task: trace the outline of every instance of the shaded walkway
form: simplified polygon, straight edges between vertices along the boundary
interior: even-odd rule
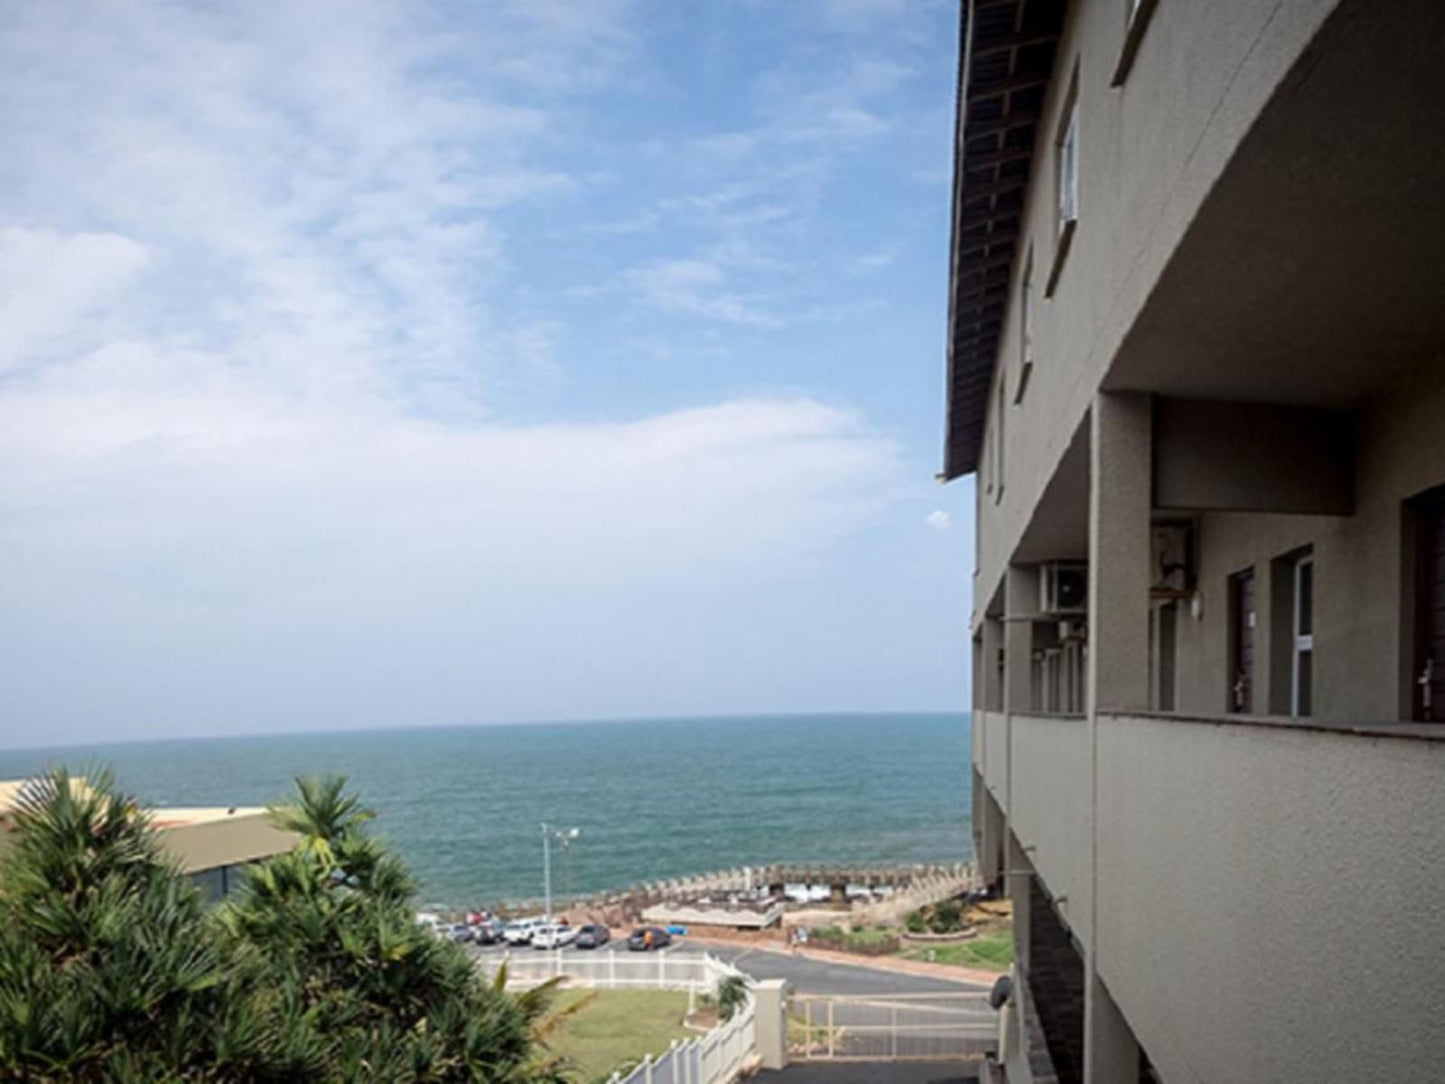
[[[899,1063],[877,1062],[862,1063],[812,1062],[789,1065],[786,1069],[760,1072],[756,1078],[760,1081],[776,1081],[780,1084],[978,1084],[975,1063]]]

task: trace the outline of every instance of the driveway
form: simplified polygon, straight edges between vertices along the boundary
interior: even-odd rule
[[[765,1071],[758,1074],[756,1080],[782,1084],[979,1084],[975,1066],[970,1063],[905,1063],[872,1062],[868,1063],[813,1062],[793,1064],[781,1070]]]
[[[965,982],[934,978],[870,968],[864,965],[845,964],[745,947],[729,947],[714,944],[707,947],[714,956],[732,963],[756,979],[786,979],[796,992],[841,995],[887,995],[929,993],[955,994],[973,992],[987,993],[989,986]]]

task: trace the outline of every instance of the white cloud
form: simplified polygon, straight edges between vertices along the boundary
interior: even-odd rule
[[[901,448],[851,413],[809,398],[726,398],[689,410],[666,388],[630,421],[509,421],[497,389],[561,385],[579,341],[549,283],[595,276],[572,291],[696,319],[685,337],[632,320],[618,344],[635,355],[668,361],[725,355],[728,328],[769,329],[809,308],[777,283],[802,278],[793,233],[817,202],[834,154],[876,136],[894,73],[854,66],[748,131],[726,132],[694,151],[722,175],[690,173],[592,230],[648,243],[618,265],[553,265],[526,281],[538,219],[612,180],[576,151],[579,101],[605,83],[637,79],[621,2],[480,3],[465,13],[389,0],[345,4],[76,3],[21,5],[0,25],[0,192],[0,607],[5,623],[0,743],[34,736],[4,729],[60,716],[186,731],[200,707],[230,729],[296,725],[339,702],[392,723],[422,695],[444,721],[632,704],[654,710],[655,661],[625,648],[632,638],[671,652],[682,707],[694,683],[738,684],[721,669],[701,671],[711,625],[747,626],[742,596],[775,606],[778,621],[813,622],[774,585],[816,578],[849,537],[887,520],[906,485]],[[620,676],[593,673],[572,699],[538,697],[588,668],[604,640]],[[755,640],[760,659],[780,656],[777,635]],[[817,670],[824,688],[837,661],[829,651]],[[674,634],[667,622],[700,630],[695,641]]]
[[[725,272],[718,262],[704,260],[667,260],[631,270],[624,277],[647,303],[663,311],[690,314],[724,322],[761,328],[776,328],[782,326],[782,320],[755,301],[727,289]]]
[[[900,245],[896,243],[888,243],[854,257],[847,264],[847,271],[854,276],[865,276],[890,267],[896,262],[900,251]]]
[[[924,516],[924,523],[933,530],[946,531],[951,527],[951,515],[946,511],[939,509],[934,509]]]
[[[148,262],[147,248],[126,237],[108,233],[62,234],[48,230],[0,227],[0,333],[0,372],[67,339],[73,326],[113,298]]]

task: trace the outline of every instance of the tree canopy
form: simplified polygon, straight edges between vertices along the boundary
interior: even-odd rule
[[[294,848],[252,868],[236,896],[208,910],[196,889],[167,862],[144,812],[103,773],[83,784],[62,770],[29,781],[14,805],[9,850],[0,860],[0,1077],[41,1082],[378,1081],[525,1084],[566,1079],[564,1066],[548,1056],[540,1039],[549,1013],[550,986],[514,996],[480,976],[461,947],[429,935],[413,920],[411,879],[399,858],[364,831],[371,815],[338,779],[298,780],[294,799],[270,810],[274,822],[298,835]]]

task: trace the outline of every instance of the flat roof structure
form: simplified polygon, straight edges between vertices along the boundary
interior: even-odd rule
[[[272,826],[263,807],[220,806],[161,808],[147,810],[167,854],[177,862],[181,872],[190,874],[262,860],[290,849],[294,845],[295,835]],[[0,781],[0,852],[4,849],[10,829],[9,814],[27,780]],[[83,778],[73,782],[85,787]]]

